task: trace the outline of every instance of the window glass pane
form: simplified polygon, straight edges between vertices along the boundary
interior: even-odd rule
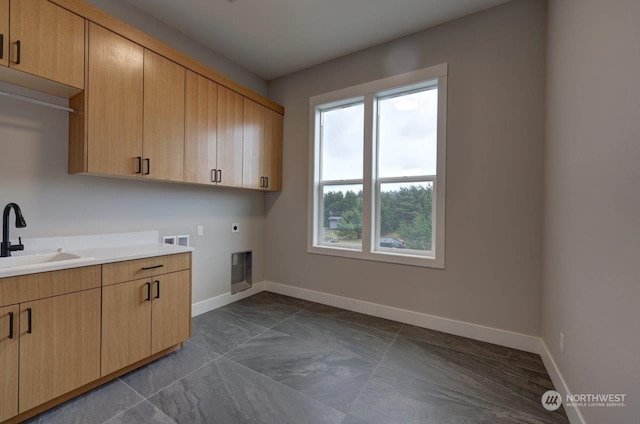
[[[394,183],[380,184],[379,205],[378,215],[380,219],[378,247],[384,248],[405,249],[432,251],[432,238],[433,182],[412,182],[410,183]]]
[[[344,107],[328,110],[321,112],[323,121],[322,136],[322,159],[321,180],[363,179],[364,105],[360,103]]]
[[[427,175],[436,175],[437,147],[437,89],[432,88],[422,91],[398,96],[388,97],[378,99],[379,116],[378,123],[378,177],[393,177]]]
[[[331,186],[323,186],[322,226],[319,239],[321,244],[328,244],[336,247],[353,248],[362,249],[362,215],[363,193],[361,184],[353,185]]]

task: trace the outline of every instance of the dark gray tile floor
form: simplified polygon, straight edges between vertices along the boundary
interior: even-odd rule
[[[184,348],[110,383],[32,419],[29,423],[128,424],[266,423],[281,424],[323,423],[350,424],[532,423],[545,424],[568,423],[564,410],[549,413],[541,405],[539,397],[553,386],[539,356],[532,354],[267,292],[263,292],[193,319],[193,335]]]

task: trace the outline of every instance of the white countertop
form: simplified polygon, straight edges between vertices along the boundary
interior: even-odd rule
[[[0,258],[0,278],[73,268],[158,256],[190,252],[195,250],[191,247],[165,244],[160,243],[159,231],[66,237],[23,239],[25,250],[21,252],[14,252],[12,257],[19,257],[51,254],[57,252],[62,252],[80,256],[80,258],[71,260],[48,262],[21,266],[3,267],[2,261],[6,258]]]

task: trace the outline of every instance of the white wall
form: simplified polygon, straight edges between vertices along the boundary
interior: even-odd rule
[[[269,82],[269,95],[287,108],[284,123],[284,192],[267,196],[267,239],[266,278],[274,282],[531,335],[539,335],[540,318],[542,165],[544,137],[544,73],[545,1],[519,0]],[[447,150],[446,270],[440,270],[315,255],[306,253],[309,132],[309,97],[338,89],[443,62],[449,63]]]
[[[241,84],[263,95],[267,94],[267,85],[266,81],[216,52],[193,40],[182,33],[168,26],[154,17],[134,6],[124,0],[85,0],[96,7],[152,36],[160,41]]]
[[[640,285],[639,281],[640,237],[640,62],[640,2],[633,0],[552,0],[549,4],[548,31],[547,106],[547,127],[544,225],[544,278],[542,304],[542,336],[572,393],[628,393],[628,406],[624,408],[583,408],[582,413],[588,423],[637,423],[640,419]],[[561,354],[558,344],[560,331],[565,333],[565,352]]]

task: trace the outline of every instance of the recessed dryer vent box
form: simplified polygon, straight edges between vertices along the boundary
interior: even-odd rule
[[[247,251],[243,252],[231,253],[231,293],[234,294],[243,291],[252,287],[252,251]]]

